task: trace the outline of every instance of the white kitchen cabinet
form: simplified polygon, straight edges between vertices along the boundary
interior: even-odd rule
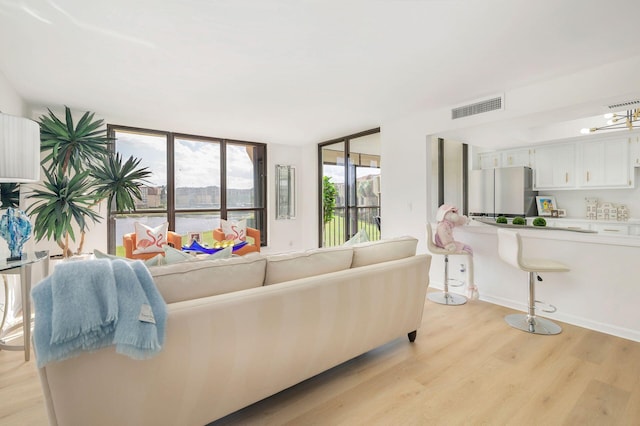
[[[573,142],[568,144],[557,144],[538,147],[533,150],[534,163],[535,185],[535,190],[548,189],[567,189],[576,187],[576,146]]]
[[[626,224],[603,224],[591,223],[591,229],[598,232],[600,234],[625,235],[629,235],[629,226]]]
[[[501,151],[501,155],[500,162],[502,167],[520,167],[518,166],[532,167],[531,153],[532,149],[526,148],[524,149],[517,149]]]
[[[629,233],[629,235],[638,236],[640,236],[640,225],[634,224],[630,224],[632,225],[628,225]]]
[[[635,136],[630,139],[630,166],[640,167],[640,137]]]
[[[628,137],[617,137],[588,141],[584,141],[578,144],[579,150],[579,165],[580,169],[578,181],[578,187],[605,187],[609,188],[614,187],[632,187],[632,181],[630,175],[629,148],[630,142]]]
[[[480,169],[491,169],[501,167],[501,156],[500,152],[487,152],[479,154],[480,162]]]

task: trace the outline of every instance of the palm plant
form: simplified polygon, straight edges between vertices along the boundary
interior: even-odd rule
[[[110,152],[110,145],[114,140],[107,135],[103,120],[94,120],[94,113],[86,112],[75,127],[70,109],[65,106],[65,121],[60,120],[50,109],[48,115],[42,116],[39,121],[41,132],[41,152],[45,153],[42,163],[45,177],[42,188],[34,190],[29,197],[36,200],[28,209],[29,213],[36,215],[33,228],[36,241],[53,238],[63,250],[63,256],[68,257],[74,253],[70,248],[70,239],[75,242],[74,224],[79,228],[80,239],[76,253],[81,253],[90,221],[94,223],[100,222],[102,218],[94,209],[101,201],[106,200],[109,212],[114,204],[119,211],[135,211],[135,199],[142,199],[140,187],[151,174],[147,168],[139,166],[141,160],[131,157],[123,164],[121,155]]]
[[[0,208],[6,208],[10,207],[17,208],[19,207],[19,184],[15,183],[0,183]]]

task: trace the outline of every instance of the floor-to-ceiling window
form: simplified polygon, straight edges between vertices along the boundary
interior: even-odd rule
[[[380,137],[380,129],[378,128],[325,142],[319,144],[319,178],[320,210],[319,237],[320,245],[324,247],[341,245],[357,232],[362,229],[366,230],[370,240],[380,239],[380,180],[381,176]]]
[[[264,171],[266,164],[266,144],[238,141],[110,125],[108,134],[115,139],[114,147],[125,159],[131,156],[141,159],[141,166],[148,167],[152,174],[142,188],[143,199],[137,204],[135,213],[109,212],[109,252],[118,253],[122,248],[122,235],[134,231],[133,222],[139,221],[149,226],[156,226],[167,221],[171,230],[183,235],[193,232],[201,233],[205,241],[212,240],[212,230],[219,227],[221,218],[235,221],[247,219],[247,226],[261,230],[261,245],[266,243],[266,180]]]

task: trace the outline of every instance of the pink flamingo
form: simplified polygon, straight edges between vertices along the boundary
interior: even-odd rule
[[[158,247],[160,247],[164,244],[163,240],[165,235],[161,234],[156,238],[151,231],[147,229],[146,232],[150,239],[142,239],[142,240],[138,242],[137,246],[140,248],[146,248],[155,245]]]

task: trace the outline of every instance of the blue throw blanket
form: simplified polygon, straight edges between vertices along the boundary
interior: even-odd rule
[[[38,368],[52,361],[67,359],[87,350],[92,351],[114,344],[117,352],[138,360],[148,358],[160,351],[164,342],[166,315],[166,305],[147,269],[141,261],[130,262],[123,260],[98,259],[94,260],[64,262],[57,265],[53,273],[32,289],[35,317],[33,336]]]

